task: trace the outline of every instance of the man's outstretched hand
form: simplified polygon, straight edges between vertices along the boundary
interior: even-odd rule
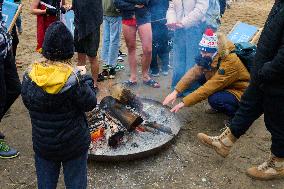
[[[184,103],[182,102],[173,107],[170,111],[176,113],[181,109],[184,107]]]
[[[175,89],[172,93],[171,93],[164,99],[163,104],[164,105],[168,105],[170,103],[174,104],[174,103],[176,100],[178,93]]]

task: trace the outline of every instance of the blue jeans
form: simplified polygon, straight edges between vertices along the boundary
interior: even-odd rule
[[[239,102],[237,98],[232,94],[230,92],[224,91],[219,91],[221,92],[217,92],[208,97],[208,101],[211,107],[214,109],[227,115],[231,118],[234,116],[239,107]]]
[[[64,162],[58,162],[46,160],[42,158],[37,155],[35,155],[35,164],[37,176],[38,185],[38,189],[56,189],[57,184],[59,175],[60,173],[61,163],[63,167],[64,179],[65,185],[67,189],[86,189],[87,187],[87,159],[88,155],[86,151],[86,153],[74,159]]]
[[[180,29],[175,31],[173,41],[173,53],[174,51],[173,60],[173,70],[172,85],[171,85],[173,90],[174,89],[176,85],[188,70],[192,68],[195,64],[195,58],[200,52],[198,46],[199,48],[199,43],[202,38],[203,33],[205,29],[206,25],[205,23],[202,23],[198,25],[187,29]],[[187,91],[183,92],[184,97],[185,96],[196,89],[200,86],[199,82],[196,82],[191,85]]]
[[[119,50],[120,42],[120,36],[122,28],[122,17],[116,17],[104,16],[103,19],[103,40],[101,57],[103,62],[108,65],[112,66],[116,66],[117,58]]]
[[[164,22],[155,22],[151,24],[152,28],[152,34],[153,38],[152,47],[152,60],[150,65],[151,73],[157,74],[158,73],[159,73],[158,57],[158,55],[161,61],[161,67],[162,71],[168,71],[169,67],[169,47],[168,43],[169,39],[168,34],[168,29]]]

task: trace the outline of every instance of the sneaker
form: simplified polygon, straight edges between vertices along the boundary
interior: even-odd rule
[[[247,175],[255,179],[262,180],[269,180],[281,178],[284,178],[284,158],[278,158],[276,157],[272,154],[270,158],[262,164],[257,167],[253,167],[248,169],[247,171]]]
[[[5,159],[9,159],[17,157],[19,154],[20,153],[16,150],[8,146],[4,140],[2,139],[0,139],[0,158]]]
[[[203,133],[198,133],[198,135],[197,136],[200,141],[207,146],[213,148],[217,153],[223,157],[227,157],[229,154],[231,148],[236,141],[238,139],[234,137],[229,128],[226,128],[224,132],[221,135],[217,136],[209,136]]]
[[[127,54],[122,52],[122,51],[119,50],[119,52],[118,56],[125,57],[127,56]]]
[[[116,68],[112,67],[109,69],[109,79],[114,79],[116,74]]]
[[[120,56],[118,56],[117,61],[120,62],[124,62],[124,59]]]
[[[123,64],[117,63],[117,64],[115,68],[116,71],[120,71],[125,69],[125,66]]]
[[[18,28],[18,32],[20,36],[21,35],[23,31],[22,28]]]
[[[162,75],[165,76],[166,76],[170,73],[167,71],[162,71]]]
[[[160,73],[159,75],[159,72],[150,71],[151,76],[155,77],[159,77]]]
[[[109,67],[109,65],[107,64],[103,64],[102,66],[104,69],[108,69]]]

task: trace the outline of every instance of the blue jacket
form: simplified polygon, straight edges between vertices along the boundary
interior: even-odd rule
[[[85,112],[90,111],[95,107],[97,102],[96,98],[96,94],[93,89],[93,79],[89,76],[81,76],[79,73],[71,74],[66,83],[59,93],[55,94],[49,94],[33,82],[27,73],[23,76],[22,95],[22,99],[30,114],[32,126],[32,134],[33,148],[36,154],[45,159],[55,161],[66,161],[77,157],[87,152],[90,144],[90,135],[86,118]]]
[[[151,16],[149,6],[149,1],[151,0],[114,0],[115,7],[121,11],[123,19],[130,19],[134,17],[132,16],[135,16],[137,23],[138,26],[146,23],[150,23],[151,21]],[[142,8],[135,8],[135,7],[136,4],[143,5],[145,6]]]
[[[166,15],[169,5],[169,0],[151,0],[149,4],[151,16],[151,21],[153,22],[158,21],[156,20],[163,21],[165,24],[167,20],[166,19]],[[163,19],[165,20],[162,20]]]

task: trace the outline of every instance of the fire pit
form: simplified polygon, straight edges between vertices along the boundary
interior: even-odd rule
[[[90,146],[89,153],[89,158],[98,161],[123,161],[136,159],[145,157],[157,152],[163,148],[167,146],[172,139],[177,135],[180,129],[180,123],[175,114],[171,113],[169,107],[163,106],[160,102],[150,99],[142,98],[141,101],[143,105],[143,109],[144,115],[140,116],[145,120],[142,124],[131,131],[125,131],[125,133],[118,145],[114,147],[110,146],[109,141],[104,137],[100,138],[100,130],[96,131],[95,137],[99,138],[98,140],[93,140]],[[90,129],[92,133],[92,125]],[[120,137],[119,133],[117,136]]]

